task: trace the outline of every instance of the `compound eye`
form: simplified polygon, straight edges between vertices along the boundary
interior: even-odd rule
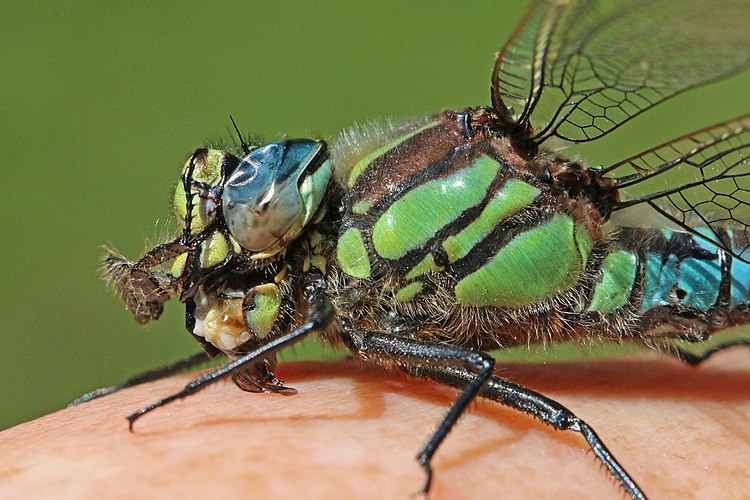
[[[182,179],[176,185],[172,200],[174,211],[178,219],[191,234],[196,234],[213,223],[221,201],[218,194],[224,172],[233,168],[239,160],[234,156],[224,151],[213,149],[198,149],[187,161],[182,170]]]
[[[325,193],[332,171],[332,166],[327,154],[325,143],[309,140],[299,139],[272,143],[254,150],[244,157],[225,183],[222,196],[223,213],[229,231],[241,246],[264,257],[277,253],[296,237],[313,216]]]

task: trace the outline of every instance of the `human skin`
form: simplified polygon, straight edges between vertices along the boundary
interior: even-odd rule
[[[200,497],[293,498],[408,498],[420,488],[425,477],[414,458],[457,394],[456,390],[352,362],[280,363],[276,374],[300,393],[293,396],[244,393],[224,380],[190,397],[148,414],[136,422],[133,433],[128,432],[125,416],[148,403],[180,389],[194,374],[181,375],[136,387],[23,424],[0,433],[0,498]],[[635,358],[551,364],[500,364],[495,373],[524,384],[564,404],[591,425],[640,486],[652,498],[717,498],[742,496],[750,492],[750,348],[737,347],[721,353],[696,368],[653,353]],[[430,498],[621,498],[625,497],[576,433],[555,431],[530,417],[485,400],[474,403],[438,451],[433,464],[435,475]]]

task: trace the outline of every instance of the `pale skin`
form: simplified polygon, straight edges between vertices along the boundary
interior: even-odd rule
[[[277,375],[300,392],[294,396],[243,393],[230,382],[221,381],[195,395],[149,414],[135,423],[134,433],[128,432],[125,416],[147,403],[180,389],[193,375],[182,375],[140,386],[0,432],[0,497],[9,498],[169,497],[320,498],[408,498],[420,489],[424,476],[414,458],[455,397],[456,390],[344,361],[279,364]],[[750,489],[750,347],[736,347],[716,355],[696,369],[664,356],[650,353],[637,358],[539,365],[497,365],[496,374],[526,385],[562,403],[591,425],[645,492],[653,498],[708,498],[741,497]],[[432,498],[624,498],[623,494],[587,449],[583,438],[572,432],[556,431],[527,416],[487,401],[478,401],[460,421],[435,456]]]

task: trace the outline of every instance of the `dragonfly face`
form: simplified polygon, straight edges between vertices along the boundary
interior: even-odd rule
[[[186,304],[186,326],[211,355],[221,351],[237,360],[176,395],[183,396],[230,373],[245,390],[288,391],[272,374],[275,352],[314,331],[367,360],[386,359],[404,372],[458,387],[462,394],[419,456],[430,486],[430,458],[470,401],[478,395],[500,401],[558,428],[580,432],[615,479],[635,499],[644,495],[587,424],[559,404],[492,374],[493,359],[484,350],[544,341],[574,338],[637,342],[689,359],[673,340],[701,341],[728,325],[750,323],[750,229],[750,118],[745,116],[687,135],[610,166],[590,168],[545,149],[545,141],[553,137],[574,142],[593,141],[670,96],[742,70],[750,60],[746,6],[731,2],[620,2],[590,1],[574,2],[537,1],[499,54],[491,80],[491,106],[444,112],[419,120],[354,127],[327,144],[305,139],[285,140],[238,153],[199,148],[187,162],[174,197],[175,212],[184,229],[174,240],[155,247],[135,263],[111,253],[105,260],[105,273],[138,322],[157,319],[165,302],[176,295]],[[647,209],[671,222],[669,228],[617,223],[618,216],[634,209]],[[131,423],[144,413],[173,399],[169,398],[130,416]]]

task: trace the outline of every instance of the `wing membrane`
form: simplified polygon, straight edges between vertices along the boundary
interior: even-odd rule
[[[687,231],[695,232],[695,226],[709,231],[701,234],[743,260],[748,260],[750,255],[743,253],[750,249],[750,114],[676,139],[616,164],[602,171],[605,176],[614,179],[622,201],[612,209],[619,210],[646,203]],[[723,228],[742,232],[745,236],[734,240],[734,246],[724,237]]]
[[[539,125],[533,138],[538,144],[552,136],[575,142],[585,142],[602,136],[638,114],[680,92],[724,77],[740,70],[750,62],[750,9],[746,1],[718,0],[708,2],[696,0],[658,0],[649,2],[632,0],[538,0],[520,26],[498,55],[493,76],[493,104],[509,118],[508,105],[520,110],[516,118],[516,126],[527,128],[531,119]]]

